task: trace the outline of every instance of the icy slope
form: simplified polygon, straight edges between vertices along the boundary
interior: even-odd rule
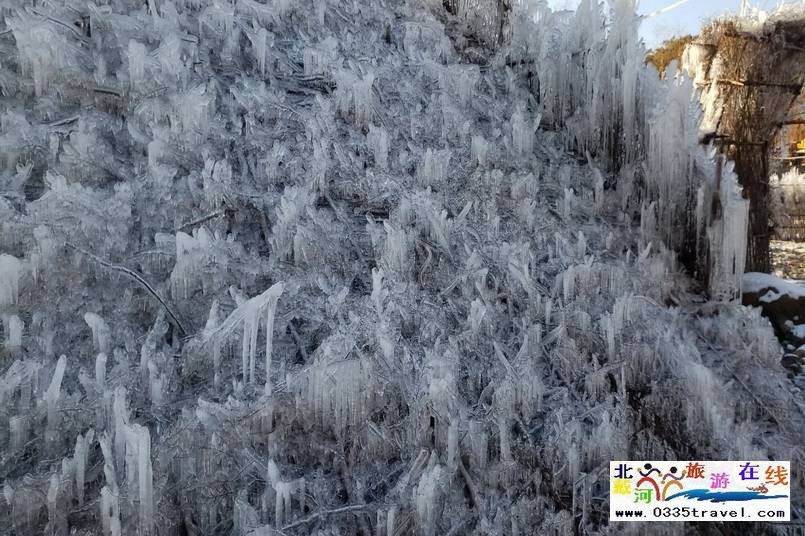
[[[641,176],[651,100],[623,80],[623,71],[648,79],[632,56],[642,48],[623,36],[634,22],[628,1],[618,7],[623,33],[602,34],[599,8],[585,2],[574,18],[550,14],[541,6],[518,6],[511,19],[538,21],[544,32],[510,24],[510,43],[495,52],[474,37],[492,21],[449,17],[439,7],[410,2],[148,0],[145,4],[116,0],[99,5],[76,2],[1,3],[0,132],[0,304],[4,337],[0,389],[0,532],[16,534],[261,534],[534,534],[639,531],[633,527],[607,527],[608,462],[612,459],[800,459],[802,422],[780,363],[781,350],[767,321],[734,303],[706,304],[662,242],[691,227],[731,263],[740,253],[740,234],[709,232],[719,221],[694,207],[710,206],[712,161],[691,142],[675,143],[651,177]],[[594,70],[569,52],[576,45],[604,51],[610,63],[581,89],[574,73]],[[696,129],[687,110],[677,115],[682,129]],[[529,57],[539,64],[539,84],[524,66]],[[580,108],[589,90],[602,108]],[[690,181],[680,190],[668,186],[681,175]],[[551,57],[552,45],[570,64]],[[640,109],[622,111],[640,97]]]

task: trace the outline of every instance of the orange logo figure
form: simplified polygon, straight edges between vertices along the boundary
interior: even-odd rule
[[[671,467],[669,473],[667,473],[663,476],[662,483],[664,484],[662,494],[662,500],[665,500],[668,494],[668,491],[671,486],[677,486],[680,490],[684,488],[683,484],[680,482],[685,476],[685,471],[682,472],[681,476],[676,475],[677,467]]]

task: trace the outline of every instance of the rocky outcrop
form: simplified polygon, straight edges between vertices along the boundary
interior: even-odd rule
[[[743,279],[743,304],[749,306],[760,307],[764,316],[768,318],[782,344],[789,351],[783,359],[783,365],[787,368],[796,372],[801,372],[805,359],[805,285],[801,285],[794,282],[766,274],[756,273],[746,273]]]

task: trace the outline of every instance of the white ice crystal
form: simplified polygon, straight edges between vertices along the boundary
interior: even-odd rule
[[[85,490],[84,488],[86,476],[86,470],[89,453],[89,449],[93,442],[94,438],[94,430],[90,429],[86,434],[79,434],[76,439],[74,454],[75,470],[76,495],[79,505],[84,503]]]
[[[422,533],[427,536],[431,536],[435,534],[437,529],[436,524],[436,515],[438,507],[438,501],[441,490],[443,470],[442,466],[435,464],[425,471],[414,490],[414,497],[417,516]]]
[[[242,370],[244,382],[247,378],[254,384],[255,378],[255,369],[259,324],[265,314],[266,348],[265,352],[266,368],[265,392],[270,395],[272,389],[271,378],[271,357],[274,319],[278,300],[284,288],[284,284],[280,282],[273,285],[263,293],[246,301],[235,309],[216,329],[204,334],[204,342],[215,345],[217,341],[223,341],[239,327],[242,327]]]
[[[374,162],[377,167],[384,170],[388,168],[389,144],[389,136],[385,129],[370,124],[367,140],[373,152]]]
[[[15,257],[4,253],[0,255],[0,307],[16,304],[18,298],[19,288],[23,267],[23,262]]]
[[[102,317],[92,312],[88,312],[84,314],[84,320],[90,328],[92,332],[92,339],[96,350],[101,353],[110,353],[111,332],[109,327]]]
[[[6,348],[11,349],[20,348],[22,345],[22,340],[24,325],[23,321],[16,315],[3,315],[3,322],[5,329],[6,338],[5,345]]]
[[[337,87],[335,96],[336,108],[343,118],[351,120],[356,126],[366,125],[371,119],[373,115],[373,87],[375,76],[370,72],[360,77],[354,75],[348,71],[343,71],[336,73]]]
[[[95,377],[96,387],[99,393],[104,393],[106,386],[106,370],[108,358],[105,353],[100,353],[96,356],[95,367]]]

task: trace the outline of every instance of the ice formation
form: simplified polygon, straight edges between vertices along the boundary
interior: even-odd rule
[[[79,434],[76,439],[74,454],[76,495],[79,505],[83,505],[85,493],[84,484],[85,486],[86,472],[90,445],[93,445],[94,435],[94,430],[90,429],[86,434]]]
[[[381,126],[380,128],[370,124],[368,138],[368,142],[373,152],[375,166],[385,171],[388,167],[389,147],[389,137],[387,132]]]
[[[3,322],[5,327],[6,337],[5,346],[9,349],[20,348],[22,345],[22,340],[24,325],[22,320],[16,315],[4,315]]]
[[[803,423],[772,327],[757,311],[739,305],[748,208],[729,165],[697,142],[701,122],[692,85],[684,76],[660,82],[644,65],[634,1],[582,1],[577,10],[553,12],[542,2],[453,1],[391,2],[252,0],[41,2],[0,2],[0,99],[0,240],[0,315],[5,343],[0,354],[0,477],[0,534],[159,534],[469,534],[640,533],[643,527],[608,527],[604,491],[610,459],[788,459],[800,464]],[[803,500],[793,496],[794,515],[803,516]]]
[[[279,298],[285,286],[281,282],[273,285],[267,290],[261,294],[245,301],[241,304],[216,328],[210,330],[204,334],[204,342],[210,344],[213,348],[217,347],[240,326],[242,330],[242,349],[241,353],[242,371],[242,381],[246,382],[255,383],[255,376],[258,332],[261,320],[265,317],[265,390],[266,394],[271,394],[272,387],[271,380],[271,362],[274,319]]]
[[[110,344],[111,332],[109,327],[103,319],[103,318],[96,314],[91,312],[84,313],[84,320],[90,328],[92,332],[92,338],[95,350],[101,353],[108,353],[110,350]]]
[[[0,306],[6,306],[15,304],[18,298],[20,279],[22,274],[23,264],[21,260],[13,256],[4,253],[0,255]]]
[[[279,476],[279,471],[274,461],[270,459],[268,467],[268,482],[274,492],[274,518],[277,529],[283,526],[284,523],[292,519],[292,498],[295,494],[297,498],[297,502],[300,511],[304,511],[306,487],[304,478],[286,481],[281,480]]]

